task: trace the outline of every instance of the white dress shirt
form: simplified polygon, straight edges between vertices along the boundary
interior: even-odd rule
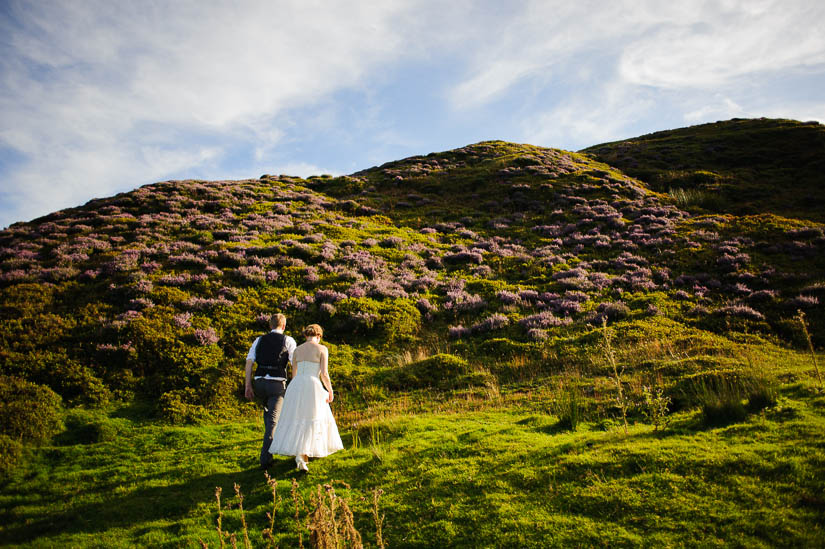
[[[293,354],[297,346],[295,340],[289,336],[285,336],[285,345],[288,352],[289,362],[291,363],[293,359]],[[260,335],[253,343],[247,355],[247,360],[256,361],[256,347],[260,339]],[[266,379],[281,381],[286,381],[286,379],[282,377],[275,377],[267,375],[261,376],[255,376],[254,379],[258,379],[262,377]],[[283,334],[283,330],[279,329],[273,329],[272,332]]]

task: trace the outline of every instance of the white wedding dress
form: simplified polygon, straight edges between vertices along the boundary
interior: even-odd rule
[[[297,374],[288,384],[277,425],[270,448],[270,453],[288,456],[324,457],[344,448],[329,405],[326,401],[328,393],[324,388],[319,377],[320,367],[319,362],[299,361],[297,365]]]

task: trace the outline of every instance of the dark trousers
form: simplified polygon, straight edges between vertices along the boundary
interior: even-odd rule
[[[253,380],[252,387],[257,400],[263,404],[264,436],[260,459],[261,466],[266,466],[272,461],[272,457],[269,451],[282,406],[286,383],[283,381],[279,381],[260,378]]]

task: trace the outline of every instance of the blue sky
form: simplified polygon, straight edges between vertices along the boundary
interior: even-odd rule
[[[445,150],[488,139],[500,139],[572,150],[654,131],[737,117],[775,117],[825,121],[825,3],[787,0],[645,1],[450,1],[411,0],[287,1],[28,1],[1,0],[0,5],[0,227],[150,183],[170,179],[244,179],[267,173],[305,176],[322,173],[345,174],[407,156]]]

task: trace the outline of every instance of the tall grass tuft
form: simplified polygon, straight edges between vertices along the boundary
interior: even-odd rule
[[[825,387],[821,376],[813,346],[811,337],[807,327],[807,324],[805,320],[805,313],[799,309],[795,318],[800,324],[807,342],[811,357],[820,386],[821,387]]]
[[[221,549],[225,549],[224,537],[225,535],[222,530],[222,514],[221,501],[222,487],[216,487],[215,495],[217,502],[217,528],[216,528],[218,535]]]
[[[697,189],[669,188],[668,193],[680,208],[684,208],[693,205],[700,205],[707,201],[708,195],[706,192]]]
[[[758,369],[754,364],[750,356],[748,356],[748,376],[743,380],[747,401],[747,409],[751,412],[757,412],[776,405],[778,396],[777,385],[776,378],[768,374],[762,369]]]
[[[300,515],[301,511],[304,507],[304,500],[302,495],[300,494],[299,487],[297,480],[293,478],[291,488],[291,495],[294,506],[294,518],[296,524],[300,525]],[[303,535],[302,531],[299,531],[299,548],[303,549]]]
[[[695,386],[696,396],[701,408],[703,423],[707,426],[720,426],[744,420],[747,415],[747,411],[743,402],[745,398],[744,389],[738,377],[717,377],[703,379]]]
[[[573,382],[568,382],[565,386],[559,385],[558,389],[555,393],[551,406],[551,410],[554,415],[558,417],[558,427],[575,431],[583,420],[584,414],[584,409],[582,396],[577,386]]]
[[[304,533],[309,531],[309,545],[314,549],[364,549],[362,538],[355,525],[354,515],[346,498],[337,494],[333,486],[336,482],[349,490],[350,486],[344,482],[338,481],[322,485],[318,484],[310,494],[309,507],[300,492],[298,483],[293,477],[291,491],[294,508],[294,520],[298,530],[298,547],[303,548]],[[262,531],[262,537],[267,543],[267,547],[276,547],[275,516],[282,499],[277,492],[277,481],[265,474],[267,483],[272,491],[272,511],[265,514],[269,522],[268,527]],[[376,527],[376,545],[381,549],[386,547],[383,535],[383,525],[385,517],[379,510],[379,500],[384,491],[376,487],[372,492],[371,513]],[[238,537],[236,533],[227,533],[222,530],[221,488],[217,487],[215,493],[218,506],[217,529],[221,547],[225,547],[224,538],[228,538],[232,547],[237,547]],[[235,487],[241,518],[244,547],[251,548],[243,506],[243,498],[239,485],[235,482]],[[201,547],[208,548],[208,544],[199,539]],[[367,500],[366,496],[361,496],[362,502]]]

